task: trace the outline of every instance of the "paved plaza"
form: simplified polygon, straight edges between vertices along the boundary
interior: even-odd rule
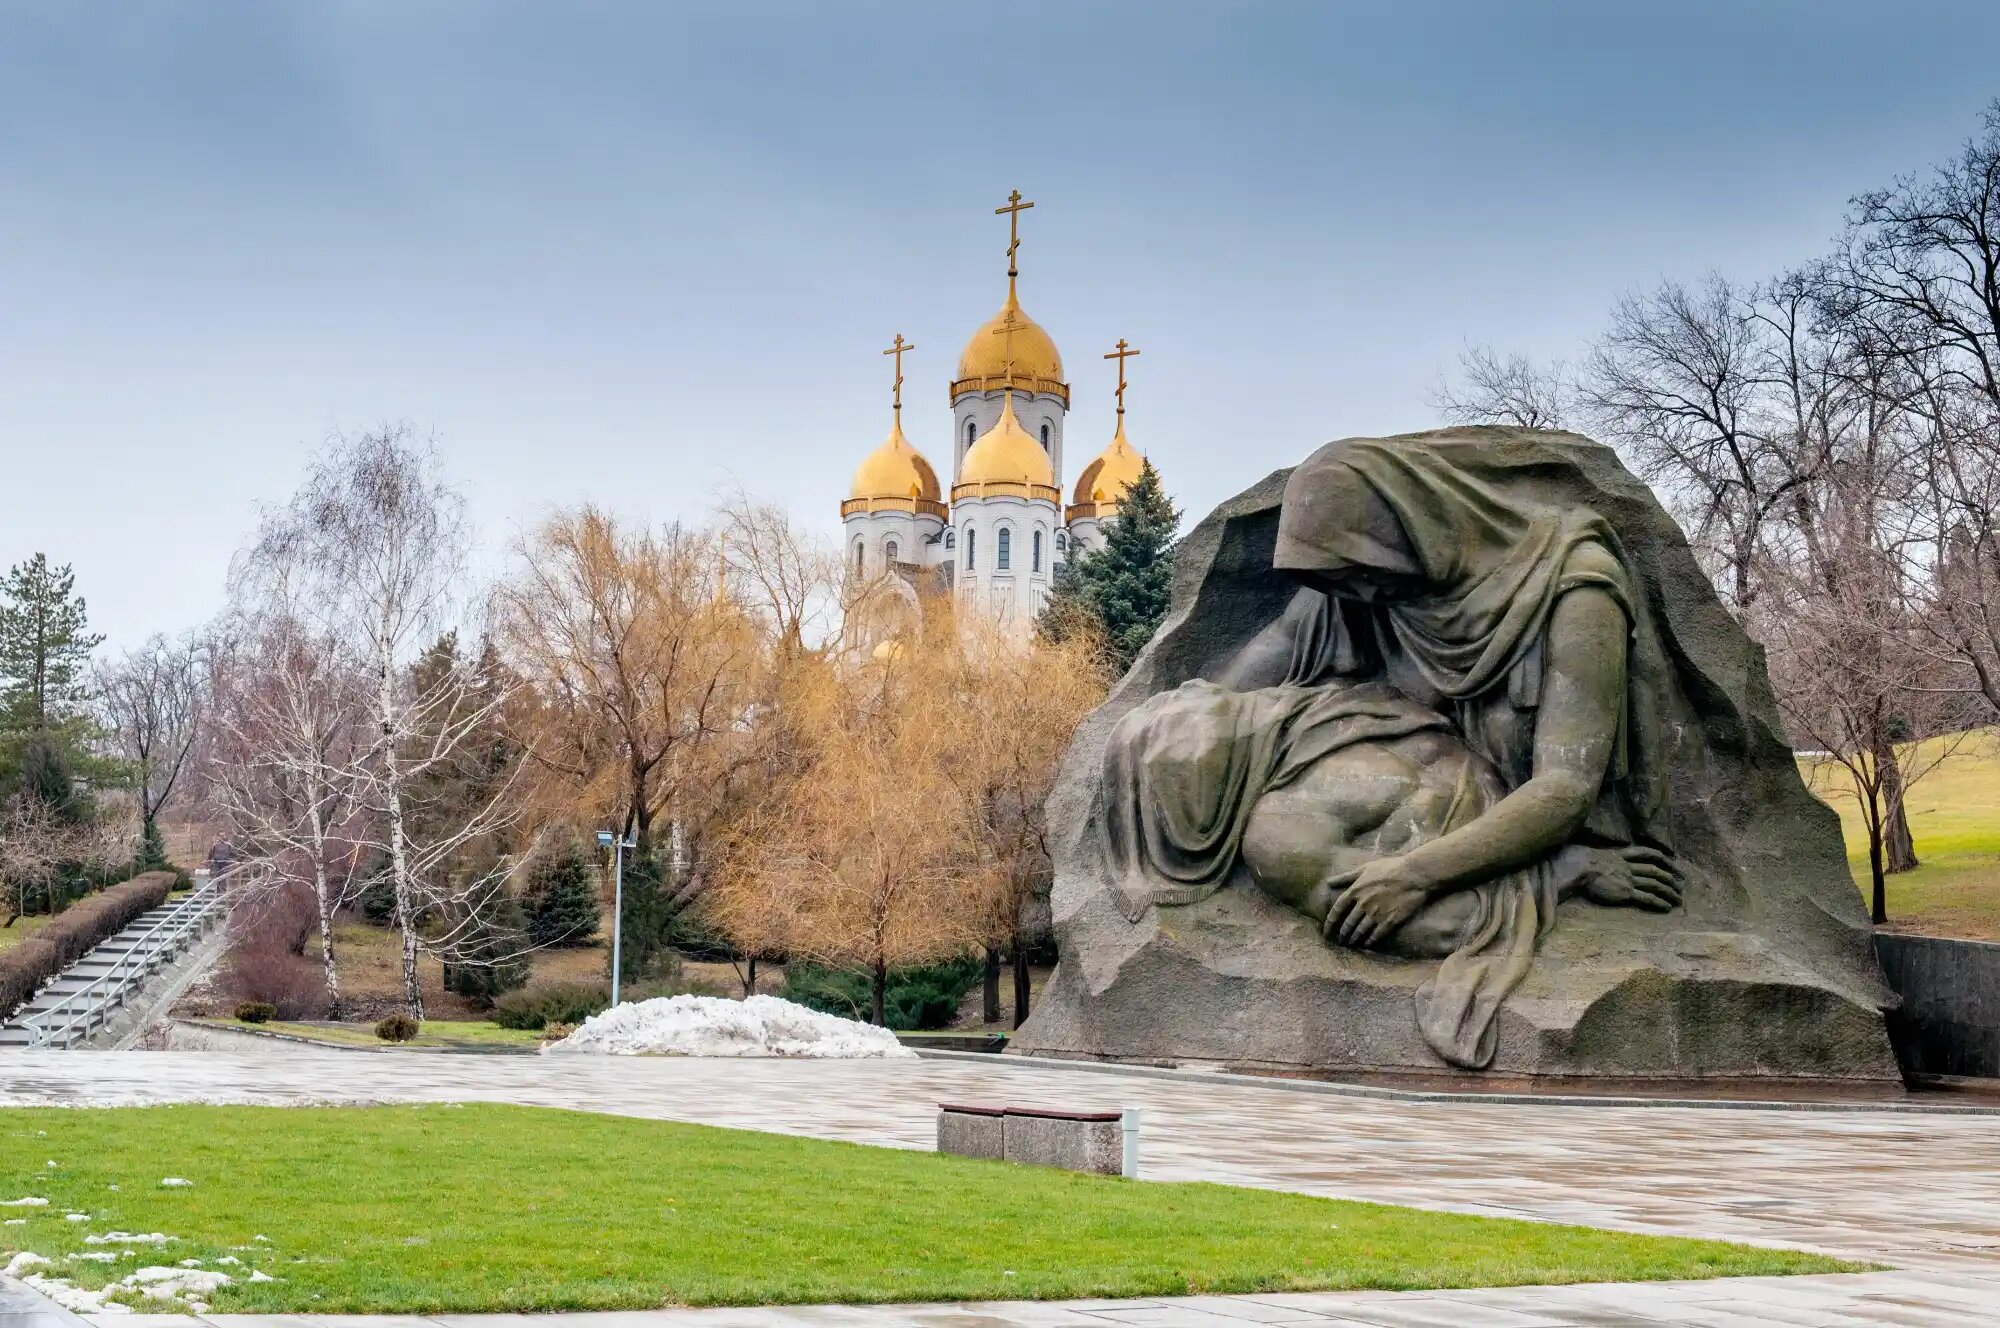
[[[1930,1325],[2000,1322],[2000,1115],[1898,1112],[1415,1101],[1241,1083],[1108,1074],[994,1059],[840,1062],[472,1056],[350,1052],[286,1045],[269,1055],[155,1052],[11,1053],[0,1057],[0,1105],[134,1104],[185,1101],[248,1103],[496,1101],[706,1123],[901,1147],[931,1147],[936,1102],[958,1100],[1143,1111],[1142,1175],[1148,1179],[1209,1181],[1643,1232],[1800,1246],[1893,1266],[1894,1271],[1851,1276],[1440,1293],[1290,1295],[1062,1305],[682,1311],[588,1317],[607,1328],[812,1324],[1043,1325],[1219,1328],[1243,1321],[1477,1325],[1711,1323]],[[218,1315],[217,1324],[251,1328],[253,1320]]]

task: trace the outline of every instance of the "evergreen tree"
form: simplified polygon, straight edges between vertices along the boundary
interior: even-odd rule
[[[595,936],[601,922],[596,873],[586,848],[574,835],[568,835],[536,855],[529,865],[523,901],[528,936],[537,946],[576,946],[586,944]]]
[[[74,576],[70,567],[51,568],[44,554],[37,553],[27,562],[13,567],[0,587],[0,715],[9,729],[48,733],[80,718],[86,694],[84,679],[91,653],[103,638],[89,632],[85,599],[74,594]]]
[[[137,871],[146,872],[172,869],[172,865],[168,860],[163,836],[159,828],[157,818],[149,818],[143,824],[138,853],[134,866]]]
[[[451,957],[444,965],[444,987],[466,998],[478,1008],[489,1008],[499,996],[527,985],[527,920],[520,904],[508,888],[504,869],[489,859],[476,865],[466,896],[466,915],[450,948]]]
[[[668,945],[670,891],[668,866],[643,840],[640,847],[625,858],[623,872],[622,940],[620,946],[620,980],[624,985],[670,973],[677,965],[677,958]]]
[[[1140,476],[1122,498],[1117,514],[1103,527],[1104,543],[1062,568],[1037,624],[1047,639],[1062,641],[1087,623],[1101,632],[1120,673],[1127,669],[1162,621],[1169,605],[1173,546],[1180,515],[1165,494],[1156,470],[1146,461]]]

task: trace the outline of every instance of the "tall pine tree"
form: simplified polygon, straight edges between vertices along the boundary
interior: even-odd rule
[[[1101,632],[1119,673],[1128,668],[1164,618],[1169,603],[1173,547],[1180,514],[1165,494],[1158,474],[1148,459],[1139,477],[1121,500],[1117,514],[1103,527],[1104,543],[1062,568],[1038,621],[1038,628],[1047,639],[1061,641],[1085,626]]]
[[[85,601],[74,593],[74,576],[69,566],[52,568],[44,554],[37,553],[27,562],[14,566],[0,584],[0,788],[22,788],[46,798],[45,781],[69,790],[69,770],[87,762],[86,676],[91,654],[103,637],[89,632]]]

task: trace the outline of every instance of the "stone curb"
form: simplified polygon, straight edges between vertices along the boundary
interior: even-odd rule
[[[1948,1104],[1929,1105],[1905,1102],[1840,1102],[1667,1098],[1428,1091],[1251,1075],[1221,1071],[1194,1070],[1041,1057],[1028,1054],[1001,1054],[914,1049],[920,1058],[1016,1066],[1204,1084],[1220,1084],[1350,1098],[1410,1103],[1554,1106],[1938,1115],[2000,1116],[2000,1107]]]
[[[500,1047],[454,1047],[368,1046],[317,1039],[249,1026],[234,1026],[176,1017],[170,1023],[206,1034],[217,1034],[225,1038],[240,1037],[283,1042],[307,1047],[372,1054],[402,1054],[508,1056],[531,1056],[539,1054],[536,1049]]]

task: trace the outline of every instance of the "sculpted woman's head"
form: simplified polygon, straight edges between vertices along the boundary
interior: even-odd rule
[[[1273,565],[1321,591],[1346,598],[1373,602],[1418,592],[1425,580],[1422,560],[1399,519],[1377,490],[1352,466],[1324,452],[1293,475],[1282,509]]]

